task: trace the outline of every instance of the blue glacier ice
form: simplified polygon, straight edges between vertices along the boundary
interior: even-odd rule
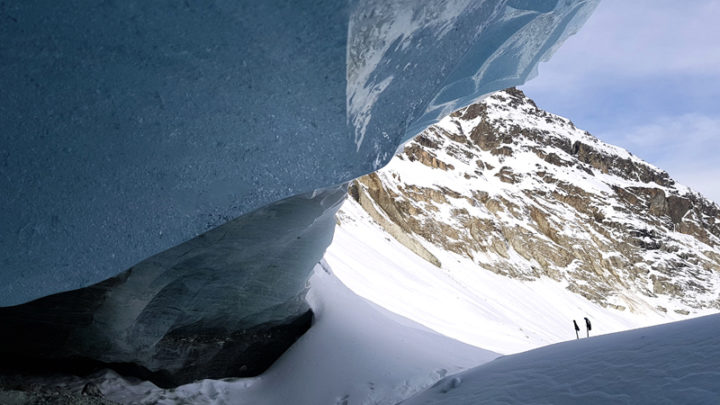
[[[597,0],[385,0],[211,1],[69,0],[62,2],[8,0],[0,3],[0,325],[14,333],[0,334],[2,364],[46,371],[49,362],[76,371],[107,367],[170,387],[200,378],[258,375],[309,327],[313,316],[304,300],[306,278],[331,241],[335,213],[345,197],[346,182],[384,166],[401,144],[441,117],[496,90],[522,83],[591,13]]]
[[[44,297],[19,306],[0,307],[0,324],[6,333],[0,333],[1,376],[8,366],[27,368],[29,364],[46,372],[47,361],[76,364],[86,368],[97,366],[94,362],[132,364],[134,368],[120,368],[121,372],[151,380],[159,385],[170,387],[209,377],[250,376],[260,374],[309,327],[312,316],[304,299],[308,277],[330,243],[335,225],[335,214],[346,194],[346,187],[332,187],[309,194],[292,197],[255,210],[179,245],[144,260],[117,276],[85,288]],[[64,371],[75,371],[69,365]]]
[[[51,294],[87,286],[116,275],[139,262],[274,201],[337,184],[378,169],[390,159],[398,146],[440,117],[492,91],[523,83],[566,37],[578,29],[595,6],[595,0],[456,0],[192,1],[35,1],[7,0],[0,7],[0,305],[14,305]]]

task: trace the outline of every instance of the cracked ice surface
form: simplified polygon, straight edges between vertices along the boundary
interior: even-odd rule
[[[535,66],[582,23],[595,6],[595,0],[382,1],[378,0],[285,2],[281,1],[151,2],[133,0],[92,4],[80,0],[28,2],[9,0],[0,9],[0,305],[13,305],[47,295],[89,285],[115,275],[140,261],[273,201],[343,182],[382,167],[404,141],[449,112],[492,91],[523,83],[534,71]]]

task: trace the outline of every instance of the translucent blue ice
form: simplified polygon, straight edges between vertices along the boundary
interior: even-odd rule
[[[53,293],[90,285],[115,275],[138,262],[273,201],[347,181],[383,166],[401,143],[447,113],[492,91],[522,83],[562,40],[577,29],[593,9],[596,0],[456,0],[192,1],[37,1],[9,0],[0,4],[0,305],[13,305]]]

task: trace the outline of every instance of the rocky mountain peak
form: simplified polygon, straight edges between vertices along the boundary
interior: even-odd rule
[[[547,277],[567,284],[567,288],[599,304],[634,311],[675,311],[682,314],[706,307],[720,308],[720,210],[716,204],[674,181],[669,175],[621,148],[604,143],[565,118],[543,111],[519,89],[512,88],[491,95],[481,102],[457,111],[411,140],[386,168],[355,181],[350,188],[351,196],[389,233],[421,256],[441,267],[433,252],[438,248],[470,258],[481,268],[515,278],[530,280]]]

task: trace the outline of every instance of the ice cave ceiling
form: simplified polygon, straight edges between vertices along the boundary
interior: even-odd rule
[[[522,83],[562,40],[581,25],[595,6],[594,0],[304,1],[52,1],[30,2],[11,0],[0,5],[0,191],[0,305],[15,305],[50,294],[90,285],[111,277],[145,259],[273,201],[344,182],[374,170],[386,163],[400,144],[443,115],[491,91]]]

